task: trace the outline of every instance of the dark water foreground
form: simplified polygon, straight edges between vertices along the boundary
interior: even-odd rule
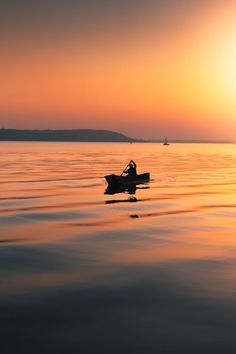
[[[236,166],[236,150],[234,145],[173,145],[166,147],[156,144],[19,143],[0,143],[0,280],[1,353],[83,353],[128,353],[208,354],[215,353],[230,354],[236,352]],[[140,172],[149,171],[154,179],[149,186],[140,186],[132,197],[125,191],[116,194],[104,194],[106,186],[101,176],[111,172],[120,172],[131,157],[138,162]]]

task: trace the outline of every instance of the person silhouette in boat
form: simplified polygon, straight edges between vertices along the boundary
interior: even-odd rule
[[[132,159],[129,164],[128,169],[124,172],[129,176],[136,176],[137,174],[137,168],[136,164]]]

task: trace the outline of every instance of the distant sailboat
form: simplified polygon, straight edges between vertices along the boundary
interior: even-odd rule
[[[168,143],[167,136],[164,141],[163,145],[170,145],[170,143]]]

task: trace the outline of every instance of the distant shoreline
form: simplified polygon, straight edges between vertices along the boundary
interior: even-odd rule
[[[17,142],[85,142],[114,142],[137,143],[163,143],[163,140],[159,139],[146,139],[148,140],[131,138],[123,134],[116,132],[107,130],[85,129],[69,129],[57,130],[21,129],[6,129],[2,128],[0,131],[0,141]],[[234,144],[234,141],[224,140],[189,140],[173,139],[175,140],[170,140],[170,144]]]
[[[85,129],[51,130],[31,130],[9,129],[0,129],[0,141],[23,141],[62,142],[129,142],[135,140],[128,137],[123,134],[112,131],[106,130]]]

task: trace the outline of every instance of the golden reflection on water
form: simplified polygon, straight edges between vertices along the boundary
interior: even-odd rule
[[[1,225],[0,247],[21,246],[56,244],[74,244],[79,249],[81,240],[86,240],[86,245],[90,250],[90,257],[96,259],[102,264],[148,264],[180,260],[231,258],[235,254],[236,178],[236,150],[234,145],[200,145],[174,144],[168,147],[157,144],[65,143],[1,143],[0,162],[1,166],[0,177],[1,192],[0,201]],[[108,195],[104,194],[106,186],[103,176],[110,173],[119,173],[131,158],[137,162],[139,172],[149,171],[151,175],[150,188],[136,189],[135,202],[131,202],[127,193]],[[99,243],[103,244],[103,249],[97,249]],[[76,259],[73,270],[77,270]],[[69,257],[62,251],[62,257]]]
[[[38,353],[49,352],[54,353],[127,353],[208,354],[235,353],[236,299],[236,149],[234,145],[184,145],[173,144],[167,147],[159,144],[31,143],[0,143],[0,277],[0,312],[3,319],[1,331],[3,348],[13,347],[12,353],[17,351],[24,338],[24,353],[36,352],[29,344],[37,342]],[[116,194],[106,194],[106,184],[103,176],[112,173],[119,174],[130,159],[137,161],[139,172],[151,172],[151,184],[136,189],[135,195],[120,191]],[[42,347],[46,342],[50,351]]]

